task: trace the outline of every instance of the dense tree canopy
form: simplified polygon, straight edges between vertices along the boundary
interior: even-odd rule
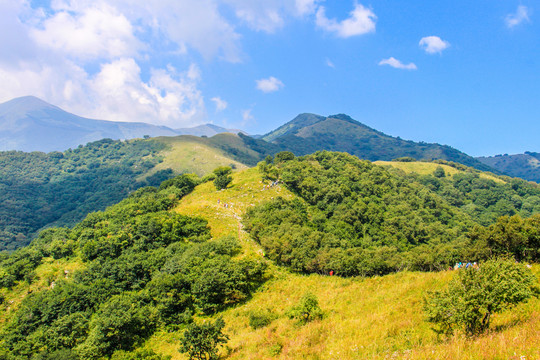
[[[46,226],[72,226],[93,211],[100,210],[123,199],[132,191],[147,185],[156,185],[173,175],[171,170],[161,171],[143,181],[136,181],[139,176],[155,166],[161,159],[158,154],[166,146],[154,140],[113,141],[109,139],[105,139],[62,152],[43,153],[39,152],[28,153],[15,151],[0,152],[0,250],[13,250],[30,242],[40,229]]]
[[[442,167],[437,167],[432,175],[405,174],[402,170],[381,167],[344,153],[318,152],[304,157],[284,156],[272,164],[271,160],[259,163],[259,169],[267,179],[277,178],[299,197],[292,200],[277,198],[249,210],[245,220],[246,228],[256,241],[260,242],[269,258],[296,271],[328,273],[332,271],[340,275],[366,275],[381,274],[406,268],[424,270],[445,268],[457,261],[486,259],[493,254],[509,253],[520,258],[538,259],[538,243],[531,225],[523,226],[511,242],[523,245],[512,245],[491,235],[496,229],[487,230],[480,225],[491,225],[498,217],[519,213],[525,216],[540,212],[535,202],[540,193],[538,186],[518,179],[505,178],[499,181],[480,176],[478,171],[461,165],[462,172],[448,177]],[[518,236],[527,236],[526,245]]]
[[[227,237],[210,241],[208,222],[201,218],[182,215],[170,211],[178,199],[190,192],[199,181],[192,175],[182,175],[163,183],[159,190],[150,186],[137,190],[126,199],[102,212],[91,213],[72,229],[54,228],[45,230],[27,247],[18,250],[0,262],[1,287],[10,287],[22,282],[33,283],[36,279],[35,269],[46,257],[82,259],[84,266],[66,279],[54,282],[49,288],[27,295],[5,325],[0,336],[0,359],[21,359],[39,355],[46,360],[59,352],[67,359],[131,358],[127,355],[159,328],[167,327],[175,329],[189,322],[194,313],[212,314],[228,306],[245,300],[262,281],[265,265],[261,261],[247,257],[235,259],[241,248],[235,238]],[[149,352],[147,358],[162,358]]]

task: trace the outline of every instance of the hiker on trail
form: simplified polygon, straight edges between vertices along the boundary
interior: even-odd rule
[[[335,275],[334,274],[334,272],[332,269],[329,274],[331,276]]]

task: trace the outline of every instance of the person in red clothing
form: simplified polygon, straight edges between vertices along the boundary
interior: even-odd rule
[[[332,269],[329,274],[331,276],[333,276],[334,272]]]

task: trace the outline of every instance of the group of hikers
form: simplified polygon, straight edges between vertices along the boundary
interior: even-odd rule
[[[222,205],[223,207],[228,208],[233,206],[233,204],[223,203],[222,204],[220,198],[219,200],[218,198],[217,203]]]
[[[275,186],[279,184],[279,180],[277,180],[272,182],[268,185],[264,185],[262,189],[262,191],[270,189],[270,188]]]
[[[463,268],[469,268],[478,269],[479,267],[477,263],[475,262],[471,263],[471,262],[464,264],[461,262],[459,262],[455,264],[453,268],[451,266],[449,270],[457,270]]]

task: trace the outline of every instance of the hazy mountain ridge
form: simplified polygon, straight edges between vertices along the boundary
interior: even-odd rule
[[[514,177],[519,177],[529,181],[540,182],[540,153],[526,151],[524,154],[518,154],[510,155],[506,154],[493,156],[477,157],[477,160],[497,170]]]
[[[175,130],[165,126],[160,126],[139,122],[123,122],[100,120],[85,118],[65,111],[58,107],[32,96],[25,96],[0,104],[0,151],[18,150],[23,151],[40,151],[44,152],[61,151],[106,138],[118,140],[141,138],[147,135],[151,137],[162,136],[173,136],[187,134],[199,136],[211,136],[224,132],[236,132],[235,129],[227,129],[210,124],[202,125],[189,129],[179,129]]]

